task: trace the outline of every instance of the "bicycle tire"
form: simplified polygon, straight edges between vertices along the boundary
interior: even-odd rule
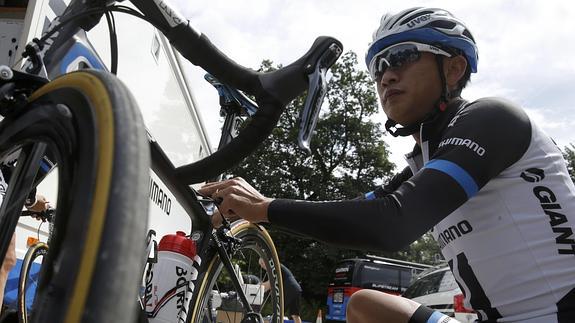
[[[20,323],[28,323],[28,303],[31,297],[27,297],[27,292],[31,286],[37,287],[37,279],[30,276],[33,265],[39,257],[46,255],[49,249],[48,244],[41,242],[37,242],[28,248],[28,249],[22,262],[18,286],[18,317]]]
[[[147,187],[150,164],[149,144],[138,107],[126,86],[111,74],[102,71],[84,70],[64,75],[50,82],[31,95],[30,102],[23,112],[9,116],[0,123],[0,158],[18,149],[38,146],[38,142],[46,144],[47,150],[54,154],[58,167],[58,194],[54,230],[50,240],[50,249],[44,260],[30,322],[133,322],[136,315],[139,280],[137,273],[142,272],[144,253],[143,245],[147,223],[148,205]],[[4,202],[11,208],[21,210],[22,205],[17,205],[18,194],[7,193]],[[11,177],[8,192],[16,181]]]
[[[241,239],[241,244],[234,254],[230,256],[232,263],[241,265],[241,272],[247,275],[254,275],[259,268],[259,274],[254,276],[260,279],[260,283],[268,280],[273,288],[263,296],[264,300],[262,304],[253,309],[264,316],[269,316],[269,323],[278,323],[283,322],[283,286],[279,259],[272,239],[267,231],[263,227],[240,220],[233,225],[230,231],[231,236]],[[218,308],[209,308],[214,290],[221,297],[223,292],[218,285],[218,280],[226,279],[227,272],[223,267],[219,256],[216,252],[213,258],[208,260],[207,269],[198,280],[197,291],[192,299],[187,322],[200,323],[211,322],[213,317],[217,316],[217,322],[239,322],[242,317],[238,317],[240,309],[237,305],[232,315],[223,305]],[[257,257],[262,257],[267,266],[262,274]],[[251,271],[249,267],[255,265],[255,271]],[[221,311],[215,316],[212,310]],[[250,299],[255,300],[257,296]],[[270,300],[269,305],[266,301]]]

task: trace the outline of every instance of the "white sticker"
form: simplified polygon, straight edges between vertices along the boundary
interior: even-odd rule
[[[154,0],[154,1],[172,28],[176,26],[187,21],[183,16],[182,16],[175,10],[173,5],[166,0]]]

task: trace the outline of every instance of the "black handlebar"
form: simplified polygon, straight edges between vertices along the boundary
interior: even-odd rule
[[[300,135],[300,146],[309,151],[309,142],[322,101],[326,91],[325,73],[340,55],[342,51],[342,44],[336,39],[329,37],[318,37],[308,52],[295,62],[278,70],[267,73],[260,73],[237,64],[216,48],[207,37],[193,29],[185,19],[165,2],[142,0],[130,0],[142,13],[135,13],[123,7],[116,10],[133,14],[150,22],[166,36],[181,55],[194,64],[199,66],[225,84],[254,96],[259,109],[239,135],[227,145],[213,154],[197,162],[177,168],[176,173],[182,183],[189,184],[202,182],[214,177],[234,166],[255,150],[272,132],[287,104],[308,88],[308,98],[305,109],[300,117],[302,125]],[[66,22],[78,19],[81,26],[87,30],[94,26],[106,10],[112,10],[113,4],[120,0],[109,0],[81,1],[73,1],[66,11]],[[61,23],[43,37],[53,34],[65,23]],[[70,36],[77,30],[70,28]]]
[[[255,150],[269,135],[276,125],[286,105],[303,92],[308,86],[308,77],[318,70],[325,70],[333,64],[342,51],[342,44],[336,39],[329,37],[318,37],[308,52],[295,62],[276,71],[265,73],[261,73],[242,67],[222,53],[203,35],[197,32],[187,24],[181,24],[166,35],[174,47],[187,59],[194,64],[198,65],[224,83],[255,96],[257,103],[260,107],[250,122],[232,142],[209,156],[197,162],[177,168],[177,177],[187,184],[199,183],[216,176],[234,166]],[[317,82],[312,82],[313,87],[317,87]],[[316,106],[321,105],[315,98]],[[314,109],[313,113],[318,114]]]
[[[48,209],[43,211],[39,211],[23,210],[21,214],[21,216],[30,216],[38,219],[43,221],[44,222],[49,221],[47,222],[52,222],[52,220],[55,214],[56,210],[56,209],[52,208],[48,208]]]

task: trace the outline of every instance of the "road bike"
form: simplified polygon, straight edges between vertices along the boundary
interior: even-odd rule
[[[319,37],[307,53],[293,63],[271,73],[259,73],[236,64],[217,49],[206,36],[197,31],[177,11],[162,0],[131,0],[136,10],[109,0],[72,0],[63,14],[55,19],[42,37],[30,43],[24,53],[27,58],[22,71],[0,66],[0,113],[4,118],[0,124],[0,161],[12,165],[13,169],[0,211],[0,258],[5,255],[27,193],[38,184],[37,174],[43,158],[48,155],[57,166],[58,182],[57,212],[49,252],[44,259],[30,322],[134,322],[142,307],[137,303],[145,249],[141,247],[146,231],[147,182],[150,168],[165,184],[192,220],[188,235],[197,244],[197,256],[193,262],[199,273],[197,278],[177,288],[184,288],[186,297],[176,321],[191,322],[209,322],[214,320],[214,301],[223,300],[218,288],[223,281],[233,288],[239,301],[233,312],[241,312],[241,322],[263,322],[263,316],[269,312],[269,322],[281,322],[283,312],[279,263],[272,240],[261,226],[242,221],[213,231],[210,216],[216,206],[208,197],[201,197],[190,185],[214,178],[246,157],[271,133],[286,105],[307,89],[306,107],[301,111],[299,145],[307,150],[326,89],[326,72],[342,52],[341,43],[330,37]],[[105,71],[83,70],[57,76],[56,67],[82,30],[90,30],[106,15],[111,32],[111,53],[117,55],[112,11],[132,14],[149,22],[163,34],[183,57],[207,71],[226,85],[254,96],[258,109],[237,135],[216,152],[194,163],[175,167],[151,135],[147,135],[137,106],[128,88],[111,73]],[[241,281],[256,257],[264,260],[265,279],[270,279],[269,306],[252,306]],[[111,72],[116,70],[116,57],[112,57]]]

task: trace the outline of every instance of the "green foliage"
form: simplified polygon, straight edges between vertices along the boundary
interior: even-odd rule
[[[565,149],[563,153],[563,155],[567,163],[567,167],[571,178],[575,183],[575,145],[571,143],[569,146],[565,147]]]
[[[367,73],[356,70],[357,56],[349,51],[330,70],[332,74],[326,99],[329,107],[325,106],[321,113],[311,145],[312,155],[307,155],[297,147],[298,116],[304,104],[305,97],[298,98],[287,107],[271,137],[253,154],[230,172],[235,176],[243,177],[266,196],[296,199],[325,200],[352,198],[369,191],[390,177],[395,166],[388,159],[388,150],[383,138],[383,132],[381,124],[372,120],[378,111],[377,96]],[[294,274],[304,289],[304,304],[315,306],[324,305],[333,269],[338,261],[345,258],[362,257],[366,251],[347,250],[330,246],[317,241],[276,230],[272,226],[270,230],[279,253],[280,259]],[[405,260],[431,262],[438,250],[431,238],[427,236],[415,243],[413,249],[395,253],[371,253],[377,255]],[[317,308],[305,308],[305,320],[315,320]],[[271,70],[273,65],[271,61],[263,61],[261,70]],[[310,225],[321,225],[321,223],[310,223]],[[310,312],[314,316],[306,317]]]

